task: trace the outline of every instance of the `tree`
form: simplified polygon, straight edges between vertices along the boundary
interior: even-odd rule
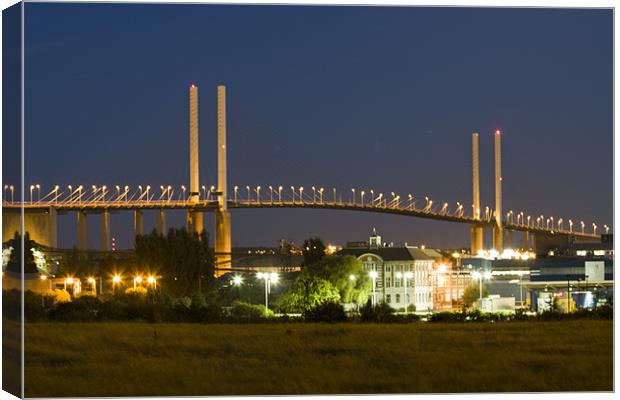
[[[472,282],[464,289],[463,302],[466,307],[470,307],[479,299],[480,295],[480,289],[478,283]],[[483,283],[482,290],[482,297],[488,297],[488,291],[487,287]]]
[[[184,228],[180,229],[171,228],[165,237],[153,231],[150,235],[136,236],[135,245],[135,252],[138,272],[162,275],[164,280],[160,288],[174,296],[188,295],[200,289],[208,289],[213,287],[215,283],[213,255],[209,247],[208,236],[205,230],[199,235],[195,233],[188,233]]]
[[[326,248],[322,240],[318,237],[312,237],[305,240],[303,244],[302,254],[304,259],[302,267],[304,267],[315,263],[321,260],[325,255],[325,250]]]
[[[21,273],[21,259],[22,247],[21,236],[19,232],[15,232],[13,239],[9,240],[8,245],[13,248],[7,265],[7,270],[12,272]],[[36,242],[30,239],[29,232],[25,232],[24,239],[24,273],[37,273],[38,271],[32,251],[32,249],[36,248]]]
[[[340,296],[337,289],[328,281],[317,276],[310,276],[302,274],[294,281],[288,291],[282,295],[278,301],[281,308],[288,312],[306,312],[326,302],[336,302],[340,301]]]
[[[329,255],[322,258],[318,261],[305,267],[302,274],[309,275],[313,275],[329,281],[339,292],[342,302],[347,303],[365,304],[369,297],[371,292],[371,280],[364,269],[360,260],[352,256]]]

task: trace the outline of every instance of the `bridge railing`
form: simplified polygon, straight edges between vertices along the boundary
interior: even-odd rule
[[[360,190],[353,187],[349,190],[329,189],[313,186],[309,188],[291,186],[287,187],[270,185],[265,187],[248,185],[244,187],[234,186],[228,201],[231,206],[295,206],[352,208],[366,210],[380,210],[414,214],[432,217],[493,224],[496,212],[488,206],[483,209],[475,210],[458,201],[451,204],[447,202],[437,203],[427,196],[419,197],[409,193],[405,197],[393,192],[387,194],[372,190]],[[41,184],[32,184],[25,187],[27,198],[25,202],[15,201],[15,185],[4,185],[3,205],[7,207],[24,207],[28,208],[47,207],[70,208],[137,208],[141,207],[184,208],[215,206],[218,194],[214,186],[201,185],[199,201],[190,201],[188,189],[183,185],[176,187],[169,185],[152,186],[148,185],[128,186],[68,185],[62,189],[58,184],[48,191],[43,191]],[[527,215],[523,211],[515,213],[511,210],[501,217],[506,228],[570,234],[596,235],[598,226],[595,222],[587,226],[583,220],[576,224],[570,219],[565,221],[562,217]],[[604,232],[609,233],[609,226],[603,225]]]

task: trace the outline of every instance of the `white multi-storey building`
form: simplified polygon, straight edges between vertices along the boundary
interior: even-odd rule
[[[414,305],[417,311],[433,310],[433,271],[435,258],[423,249],[410,246],[397,247],[385,246],[381,243],[381,237],[374,232],[368,243],[358,243],[353,246],[347,246],[338,254],[355,256],[363,263],[363,267],[369,272],[374,271],[375,289],[375,296],[378,302],[384,302],[396,309],[403,309],[407,306]]]

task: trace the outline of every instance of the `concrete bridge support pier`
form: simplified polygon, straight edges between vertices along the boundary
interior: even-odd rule
[[[110,213],[107,209],[102,212],[101,231],[101,251],[111,251],[110,230]]]
[[[508,229],[506,229],[504,233],[504,247],[507,248],[511,249],[513,248],[512,235],[512,231]]]
[[[87,214],[83,211],[77,211],[77,250],[87,250]]]
[[[140,210],[136,209],[135,211],[134,209],[134,232],[136,236],[140,235],[140,236],[144,235],[143,218],[143,212]]]
[[[156,227],[156,232],[161,235],[165,236],[166,232],[166,228],[165,211],[162,209],[160,209],[157,216]]]

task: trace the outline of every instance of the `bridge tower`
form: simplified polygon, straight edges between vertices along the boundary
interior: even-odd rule
[[[218,206],[215,212],[215,260],[218,270],[217,275],[219,276],[225,273],[224,268],[232,268],[231,241],[231,215],[227,208],[227,162],[226,139],[226,87],[220,84],[217,88],[217,135],[218,157]]]
[[[478,140],[479,134],[475,131],[472,135],[472,189],[473,201],[472,203],[474,218],[478,220],[480,219],[480,201],[479,178],[479,159]],[[470,238],[471,248],[471,254],[474,255],[483,248],[483,230],[482,226],[476,225],[472,225],[470,229],[471,239]]]
[[[493,239],[494,247],[499,253],[503,253],[503,237],[502,214],[502,187],[501,164],[501,134],[500,130],[496,130],[494,135],[495,165],[495,221],[496,223],[493,229],[494,234]]]
[[[196,204],[200,201],[199,174],[199,162],[198,125],[198,87],[192,83],[189,89],[189,104],[190,148],[190,173],[189,196],[189,202]],[[188,209],[187,214],[187,226],[188,232],[195,232],[200,234],[203,229],[203,213],[193,209]]]

